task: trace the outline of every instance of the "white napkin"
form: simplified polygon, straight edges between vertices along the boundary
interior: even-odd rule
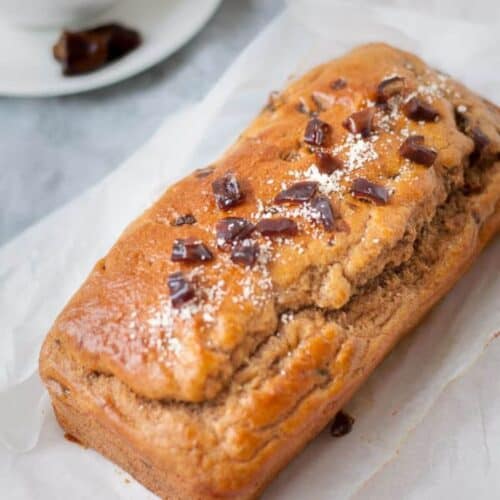
[[[339,55],[358,43],[382,40],[415,52],[432,64],[453,75],[492,100],[500,102],[499,25],[478,22],[498,21],[498,3],[471,10],[466,2],[444,2],[451,10],[443,10],[443,2],[420,2],[412,11],[360,1],[345,3],[322,0],[291,0],[285,12],[273,21],[241,55],[201,104],[167,120],[151,141],[101,183],[0,249],[0,498],[29,499],[75,498],[151,498],[151,494],[93,451],[83,449],[63,439],[37,375],[37,355],[44,336],[54,318],[100,256],[104,255],[126,224],[151,203],[174,180],[214,159],[237,135],[266,100],[268,92],[282,86],[290,74],[298,75],[313,65]],[[348,410],[357,418],[352,434],[337,440],[323,432],[273,483],[264,497],[289,499],[392,498],[435,498],[444,495],[460,498],[500,496],[500,481],[495,473],[500,463],[500,424],[494,418],[500,406],[500,383],[495,371],[500,364],[500,346],[491,338],[500,328],[500,241],[498,237],[448,297],[434,310],[416,332],[401,343],[349,405]],[[451,19],[469,11],[474,24]]]

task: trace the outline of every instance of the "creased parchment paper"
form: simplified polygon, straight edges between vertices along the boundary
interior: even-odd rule
[[[39,346],[56,315],[89,272],[94,262],[107,251],[126,224],[143,210],[172,182],[191,170],[210,162],[230,144],[265,101],[270,90],[282,87],[291,74],[298,75],[315,64],[339,55],[358,43],[383,40],[419,54],[434,65],[456,77],[495,102],[500,102],[499,8],[495,2],[484,2],[480,10],[464,2],[419,2],[414,11],[395,8],[386,1],[375,7],[369,2],[338,3],[325,0],[290,1],[286,10],[245,50],[202,103],[170,118],[147,144],[104,181],[0,249],[0,499],[67,499],[154,498],[144,488],[97,454],[66,441],[56,423],[36,372]],[[495,418],[500,412],[500,345],[493,335],[500,330],[500,238],[495,240],[465,277],[415,332],[401,343],[363,387],[346,409],[357,418],[352,434],[336,440],[325,431],[280,475],[263,496],[268,499],[323,499],[452,498],[500,498],[500,419]],[[470,22],[454,20],[465,13]]]

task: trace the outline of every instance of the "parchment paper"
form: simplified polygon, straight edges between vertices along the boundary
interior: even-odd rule
[[[101,183],[0,249],[0,498],[15,499],[154,498],[150,493],[99,455],[64,440],[37,375],[37,355],[44,336],[54,318],[100,256],[106,252],[128,222],[154,201],[167,185],[193,169],[211,161],[229,145],[266,100],[269,91],[281,87],[291,74],[298,75],[313,65],[339,55],[358,43],[382,40],[416,52],[432,64],[458,78],[493,101],[500,102],[500,41],[499,10],[497,2],[474,2],[419,2],[413,11],[387,5],[373,7],[374,2],[352,2],[346,4],[324,0],[290,0],[288,7],[243,53],[200,104],[168,119],[150,142]],[[346,408],[357,418],[353,432],[337,440],[324,431],[279,477],[264,494],[267,499],[416,498],[494,498],[500,496],[500,418],[500,346],[493,335],[500,330],[500,239],[495,240],[465,277],[415,332],[400,344]],[[465,14],[471,22],[458,21]]]

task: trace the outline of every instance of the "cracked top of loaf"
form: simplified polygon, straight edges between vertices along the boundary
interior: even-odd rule
[[[500,154],[499,109],[471,93],[448,76],[429,68],[417,57],[379,43],[356,48],[346,56],[313,69],[281,92],[273,92],[265,108],[221,159],[172,186],[149,210],[130,225],[104,259],[99,261],[80,290],[75,295],[54,324],[51,334],[88,370],[113,375],[138,395],[151,399],[198,402],[214,400],[231,382],[237,372],[248,371],[248,361],[259,346],[306,309],[314,331],[314,310],[324,314],[340,310],[388,267],[396,267],[410,259],[417,236],[453,192],[473,193],[480,181],[466,171],[469,165]],[[328,342],[328,327],[321,322],[316,327],[326,331],[322,342],[290,360],[298,371],[308,358],[325,356],[337,344]],[[490,216],[499,198],[498,185],[473,214],[479,224]]]

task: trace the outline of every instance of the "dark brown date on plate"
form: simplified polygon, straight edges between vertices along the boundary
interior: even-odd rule
[[[141,43],[141,36],[137,31],[115,23],[110,23],[93,28],[77,31],[64,31],[53,48],[53,54],[56,60],[60,62],[65,76],[79,75],[94,71],[108,63],[117,60],[137,48]]]

